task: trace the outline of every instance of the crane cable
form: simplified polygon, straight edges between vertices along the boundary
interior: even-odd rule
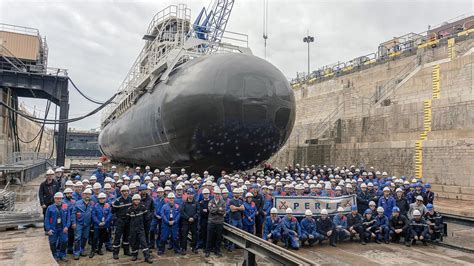
[[[25,118],[34,122],[40,123],[51,124],[62,124],[76,122],[83,119],[95,114],[106,106],[111,103],[114,98],[118,95],[122,93],[120,92],[119,92],[114,94],[114,95],[101,105],[87,114],[75,118],[59,120],[55,119],[54,120],[48,119],[40,119],[36,117],[28,115],[18,111],[11,107],[9,105],[2,101],[0,101],[0,104],[9,110]]]
[[[263,30],[264,48],[264,58],[266,59],[267,40],[268,38],[268,0],[263,0],[263,5],[264,3],[263,10]]]
[[[75,84],[70,77],[67,77],[67,78],[75,89],[79,92],[79,94],[83,96],[83,97],[91,102],[99,105],[104,104],[104,102],[99,101],[92,98],[84,94]]]

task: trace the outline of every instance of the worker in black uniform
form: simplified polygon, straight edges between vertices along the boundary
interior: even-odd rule
[[[148,211],[145,217],[145,236],[148,246],[150,246],[150,229],[153,216],[154,212],[154,202],[151,196],[148,194],[146,185],[142,185],[138,188],[141,198],[141,204],[143,204]]]
[[[264,199],[263,194],[259,192],[259,185],[253,183],[251,191],[253,195],[252,202],[254,202],[257,211],[255,214],[255,229],[256,227],[255,234],[261,238],[262,234],[263,224],[265,220],[265,217],[263,211],[264,203],[265,203]]]
[[[347,229],[349,232],[351,241],[352,241],[355,235],[358,234],[360,239],[360,243],[364,242],[364,232],[362,226],[362,217],[358,212],[358,208],[356,205],[352,205],[354,206],[351,206],[351,213],[346,216],[347,218]]]
[[[189,188],[187,191],[187,198],[183,205],[180,207],[182,228],[180,237],[181,243],[181,254],[184,255],[186,254],[187,246],[187,237],[190,231],[192,238],[191,247],[193,253],[197,253],[196,244],[197,246],[197,226],[199,214],[199,204],[194,200],[194,196],[195,192],[193,188]]]
[[[206,247],[207,237],[207,229],[209,212],[208,210],[208,206],[210,199],[209,197],[210,193],[209,189],[205,188],[202,191],[203,198],[204,199],[199,202],[199,232],[198,249],[201,248],[205,249],[204,248]]]
[[[145,223],[147,216],[148,211],[145,206],[141,202],[141,197],[139,194],[135,194],[132,199],[132,205],[128,209],[126,213],[130,228],[130,241],[131,247],[132,261],[137,261],[138,251],[141,247],[144,255],[145,262],[152,264],[152,261],[145,235]]]
[[[54,179],[54,174],[55,174],[53,170],[49,169],[46,173],[45,178],[46,176],[46,180],[40,184],[38,195],[43,214],[43,219],[44,219],[48,206],[49,206],[54,203],[54,197],[55,193],[59,191],[58,188],[57,183]],[[46,226],[44,225],[45,234],[47,234]]]
[[[323,237],[324,235],[324,239],[329,239],[330,245],[335,247],[336,245],[336,239],[335,226],[333,222],[328,216],[328,212],[326,209],[322,209],[320,214],[321,214],[320,218],[317,219],[316,224],[317,230]],[[320,240],[319,243],[321,244],[323,240]]]
[[[121,187],[121,196],[113,202],[112,207],[112,212],[116,218],[116,226],[113,245],[113,258],[118,260],[119,256],[118,256],[121,244],[122,243],[123,248],[125,256],[130,256],[129,243],[129,225],[126,213],[128,209],[131,205],[131,198],[129,195],[129,188],[126,184]]]
[[[409,229],[410,223],[408,219],[405,215],[401,214],[400,211],[399,207],[393,207],[392,212],[392,216],[389,223],[392,242],[398,243],[401,237],[404,237],[405,245],[408,246],[410,245],[409,238]]]
[[[218,257],[222,257],[220,250],[221,243],[223,230],[224,218],[226,214],[226,202],[222,199],[221,194],[220,188],[216,187],[214,190],[214,199],[210,200],[208,205],[209,211],[209,215],[207,233],[207,237],[205,253],[205,257],[209,257],[212,249]]]

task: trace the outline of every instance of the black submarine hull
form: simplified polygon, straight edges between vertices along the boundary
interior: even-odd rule
[[[99,136],[99,146],[102,152],[113,161],[139,165],[148,165],[160,168],[169,166],[186,168],[195,171],[245,170],[253,167],[268,159],[282,147],[290,135],[295,119],[295,99],[289,83],[281,71],[263,59],[251,55],[228,53],[230,54],[216,54],[195,59],[183,64],[173,71],[167,83],[157,83],[151,93],[145,93],[127,111],[104,127]]]

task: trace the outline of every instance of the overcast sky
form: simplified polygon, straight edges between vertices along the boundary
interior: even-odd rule
[[[170,4],[186,3],[191,9],[193,20],[203,6],[208,6],[211,0],[186,0],[176,1],[168,0],[84,1],[68,0],[44,1],[0,0],[0,22],[37,28],[43,36],[47,37],[49,51],[48,66],[68,69],[68,74],[85,93],[97,99],[104,100],[110,97],[117,89],[144,44],[142,38],[153,15]],[[376,51],[378,44],[391,38],[411,32],[421,32],[426,30],[429,25],[436,25],[454,17],[473,12],[473,4],[471,0],[384,1],[380,0],[368,1],[358,1],[277,0],[269,0],[267,59],[277,67],[289,78],[295,77],[297,72],[307,71],[307,48],[301,39],[308,33],[316,38],[311,47],[311,65],[313,70],[324,65],[347,60]],[[249,45],[255,55],[263,57],[264,53],[262,36],[263,20],[263,0],[236,0],[227,29],[249,35]],[[76,93],[70,85],[70,118],[86,113],[96,107]],[[100,113],[78,122],[70,124],[71,128],[89,129],[99,127]],[[25,100],[28,105],[44,111],[46,101],[42,100]]]

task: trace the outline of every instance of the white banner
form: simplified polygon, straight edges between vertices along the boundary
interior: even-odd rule
[[[329,214],[333,214],[337,212],[338,207],[343,207],[345,213],[350,213],[352,205],[356,205],[356,195],[345,195],[347,196],[335,197],[328,197],[306,196],[274,196],[274,207],[277,208],[279,215],[286,215],[286,208],[292,208],[294,216],[304,216],[305,210],[310,209],[313,213],[313,215],[319,215],[322,209],[326,209]]]

